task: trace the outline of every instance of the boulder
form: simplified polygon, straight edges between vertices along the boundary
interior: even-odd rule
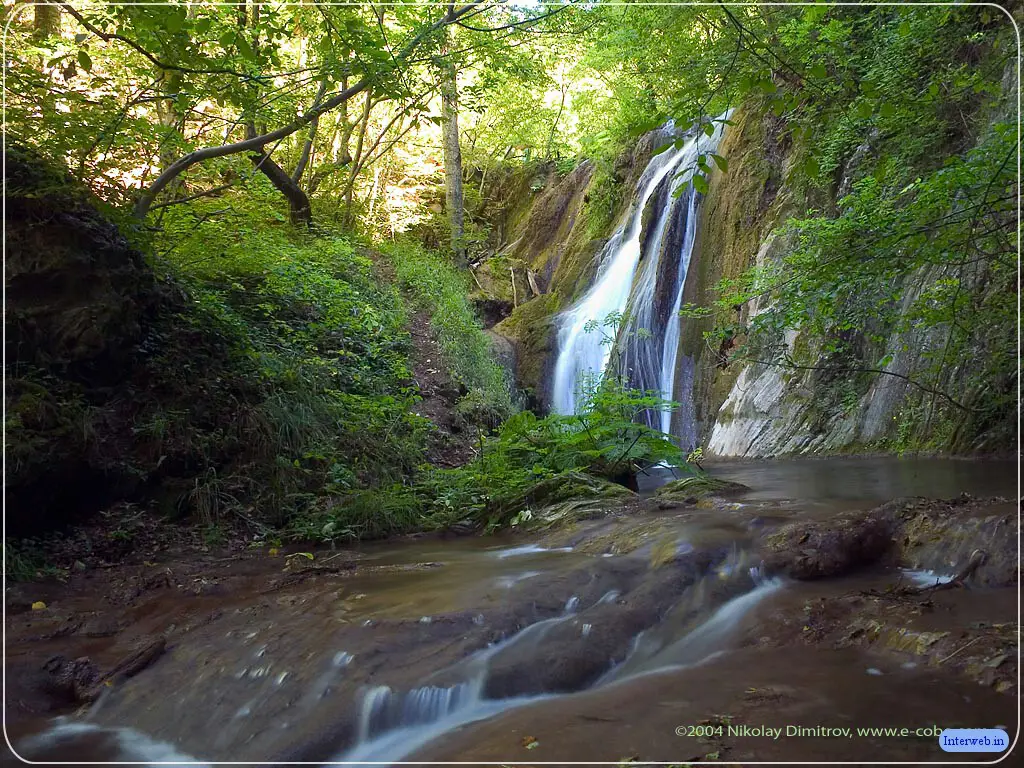
[[[840,515],[824,521],[805,521],[789,524],[768,536],[765,541],[765,566],[772,572],[781,572],[793,578],[805,580],[838,576],[881,559],[892,548],[893,522],[889,516],[875,512]]]
[[[748,486],[714,477],[702,472],[697,474],[671,481],[660,487],[655,492],[655,496],[664,501],[694,501],[711,496],[729,496],[741,494],[751,490]]]

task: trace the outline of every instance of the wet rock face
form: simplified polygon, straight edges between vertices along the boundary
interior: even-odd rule
[[[948,501],[917,501],[902,505],[897,514],[900,534],[897,541],[901,563],[906,567],[953,574],[966,565],[976,550],[983,552],[983,562],[968,578],[969,583],[989,587],[1015,586],[1019,581],[1020,569],[1017,548],[1019,518],[1010,500],[979,500],[965,494]],[[1006,510],[1000,514],[993,514],[993,502]]]
[[[489,329],[510,315],[514,308],[513,303],[504,299],[487,297],[483,297],[473,300],[474,306],[478,314],[485,329]]]
[[[83,699],[82,693],[92,687],[100,676],[100,672],[96,665],[87,657],[70,660],[61,655],[57,655],[47,660],[43,667],[43,675],[40,681],[40,687],[45,691],[58,698],[73,702],[77,702]]]

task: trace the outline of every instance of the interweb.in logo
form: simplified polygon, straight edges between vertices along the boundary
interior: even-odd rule
[[[1007,732],[1001,729],[945,729],[939,736],[939,744],[942,750],[949,752],[1001,752],[1008,748],[1009,740]]]

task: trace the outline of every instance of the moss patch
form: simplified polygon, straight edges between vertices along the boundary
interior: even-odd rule
[[[723,496],[740,494],[750,490],[747,486],[734,482],[722,480],[706,474],[699,474],[672,481],[659,488],[655,493],[657,498],[668,501],[682,501],[695,500],[712,496]]]

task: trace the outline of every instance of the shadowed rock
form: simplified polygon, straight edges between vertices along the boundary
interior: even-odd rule
[[[805,580],[838,576],[878,560],[890,550],[894,525],[888,515],[876,513],[858,513],[839,516],[825,522],[813,521],[786,525],[766,539],[765,546],[769,551],[764,561],[770,571],[781,572],[793,578]]]

